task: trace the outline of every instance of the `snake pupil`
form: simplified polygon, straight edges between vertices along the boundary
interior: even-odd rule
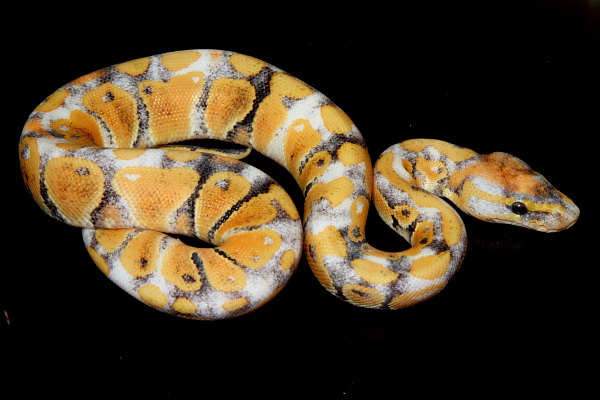
[[[511,208],[512,212],[518,215],[523,215],[527,213],[528,211],[527,207],[524,203],[520,202],[514,202],[511,206]]]

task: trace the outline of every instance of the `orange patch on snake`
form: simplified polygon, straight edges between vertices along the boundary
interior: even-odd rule
[[[295,266],[296,256],[296,252],[293,250],[287,250],[286,252],[282,254],[281,259],[280,257],[279,265],[282,270],[287,271],[291,269]]]
[[[417,278],[431,280],[443,277],[447,270],[447,266],[449,265],[451,256],[448,250],[439,253],[419,258],[413,261],[410,271],[410,274]]]
[[[125,167],[116,172],[113,182],[116,191],[131,207],[134,217],[141,226],[151,229],[169,231],[169,217],[192,195],[200,176],[195,170],[181,167],[166,169],[155,167]]]
[[[349,133],[354,125],[350,118],[340,109],[338,107],[331,105],[325,105],[321,107],[321,116],[324,124],[327,129],[331,132],[335,134],[344,134]]]
[[[308,96],[314,92],[309,86],[292,76],[282,72],[276,72],[273,76],[270,83],[271,92],[280,96],[298,99]]]
[[[191,115],[201,95],[205,78],[203,72],[190,72],[183,75],[176,76],[167,82],[151,81],[143,81],[138,88],[140,95],[148,109],[150,120],[150,131],[154,145],[179,141],[189,137],[192,130],[191,121]]]
[[[138,122],[137,115],[137,106],[136,101],[130,93],[112,83],[108,82],[84,94],[82,102],[84,106],[101,118],[107,126],[116,140],[115,147],[132,147],[133,142],[137,133]]]
[[[120,260],[123,267],[131,276],[138,278],[146,276],[152,273],[157,269],[160,252],[160,244],[164,234],[153,231],[141,231],[134,236],[126,245],[120,255]]]
[[[338,229],[331,225],[317,234],[307,233],[305,237],[305,246],[309,264],[313,272],[319,281],[327,290],[334,291],[334,283],[327,269],[324,264],[324,259],[328,256],[333,256],[342,258],[346,258],[348,254],[345,241]]]
[[[70,114],[68,119],[59,119],[52,122],[50,126],[53,130],[63,135],[66,140],[79,144],[89,146],[103,146],[104,143],[98,122],[89,114],[80,110],[73,110]]]
[[[142,301],[151,306],[160,309],[165,307],[168,303],[168,299],[166,295],[155,285],[151,284],[147,284],[139,288],[137,292],[138,295]]]
[[[351,261],[351,264],[355,272],[365,281],[373,284],[384,285],[391,283],[398,278],[398,274],[390,270],[380,263],[365,259],[356,259]]]
[[[302,169],[298,182],[303,190],[313,181],[317,178],[321,176],[329,167],[332,161],[332,155],[327,151],[321,151],[312,155],[310,159],[306,163]]]
[[[194,302],[183,297],[179,297],[173,302],[172,306],[175,311],[182,314],[193,314],[197,311],[198,307]]]
[[[70,157],[61,157],[52,159],[47,163],[44,173],[44,184],[48,190],[48,194],[59,211],[67,220],[79,225],[90,226],[90,214],[101,202],[104,191],[104,175],[101,168],[96,164],[88,160]]]
[[[225,138],[226,134],[239,122],[241,122],[251,109],[256,96],[255,90],[251,83],[245,80],[229,78],[219,78],[212,83],[208,97],[206,110],[204,116],[209,132],[217,138]]]
[[[348,232],[350,239],[354,241],[359,241],[364,239],[365,235],[364,231],[368,213],[369,202],[367,198],[363,196],[358,196],[353,202],[350,208],[350,210],[352,221],[349,227]]]
[[[271,190],[270,192],[257,195],[248,201],[242,204],[238,211],[234,212],[215,232],[215,239],[219,244],[223,239],[224,235],[233,230],[250,227],[258,227],[274,220],[277,215],[277,210],[272,203],[277,200]]]
[[[191,50],[189,51],[183,51],[168,53],[161,56],[161,60],[163,65],[167,70],[172,71],[178,71],[186,68],[196,61],[201,58],[201,53]]]
[[[271,94],[262,101],[258,107],[253,123],[253,141],[255,148],[259,151],[265,151],[268,147],[276,133],[287,117],[287,110],[280,97],[275,94]]]
[[[242,297],[237,299],[225,301],[222,306],[222,307],[225,311],[232,312],[237,311],[247,306],[248,304],[248,299],[244,297]]]
[[[253,57],[240,54],[234,54],[230,56],[229,61],[234,69],[238,72],[244,75],[249,76],[253,76],[257,74],[267,65],[264,61],[257,59]]]
[[[320,182],[311,187],[311,190],[307,193],[305,207],[309,209],[314,206],[314,202],[324,198],[334,207],[338,206],[345,200],[350,197],[354,189],[354,184],[348,177],[341,177],[327,183],[322,183]]]
[[[345,284],[342,288],[342,292],[346,299],[350,302],[354,304],[369,308],[374,308],[378,307],[382,305],[385,298],[379,291],[373,288],[362,285],[356,284]]]
[[[138,76],[142,74],[147,71],[150,64],[151,59],[148,57],[144,57],[146,58],[141,58],[122,63],[115,66],[115,70],[134,76]]]
[[[88,253],[100,271],[106,275],[109,275],[111,270],[109,265],[106,261],[93,247],[87,246],[86,248],[88,252]]]
[[[427,287],[426,288],[404,293],[396,296],[391,300],[388,306],[391,309],[396,309],[405,308],[413,305],[423,301],[433,296],[441,291],[445,286],[447,282],[444,281]]]
[[[218,248],[239,263],[249,268],[256,269],[262,268],[271,259],[281,246],[282,242],[281,236],[276,232],[270,229],[263,228],[250,231],[238,232],[229,236],[224,244]]]
[[[125,242],[132,230],[130,229],[99,229],[95,231],[94,235],[99,245],[108,253],[114,252],[116,250]]]
[[[176,242],[168,248],[164,254],[164,258],[162,261],[161,273],[166,280],[175,286],[180,290],[186,292],[198,291],[202,286],[202,278],[193,259],[195,253],[195,249],[180,242]]]
[[[19,145],[20,164],[23,178],[27,187],[38,205],[47,213],[50,213],[41,196],[40,187],[40,177],[39,173],[40,167],[40,158],[37,139],[30,137],[22,139]]]
[[[317,145],[322,141],[321,134],[313,128],[308,120],[300,119],[293,122],[287,130],[284,146],[284,152],[288,169],[297,180],[299,178],[300,172],[299,167],[305,156]]]
[[[225,171],[215,173],[207,179],[195,202],[196,217],[195,222],[196,235],[203,240],[209,240],[209,233],[222,216],[249,193],[251,186],[250,182],[241,176],[233,172]]]
[[[238,266],[234,262],[219,254],[213,249],[204,249],[197,249],[202,261],[203,269],[206,275],[209,284],[219,291],[224,292],[233,292],[243,289],[246,285],[247,280],[245,272]]]

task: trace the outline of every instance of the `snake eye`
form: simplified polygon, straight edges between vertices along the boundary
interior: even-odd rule
[[[524,203],[520,202],[517,201],[512,204],[511,207],[512,212],[518,215],[523,215],[527,213],[528,211],[527,207]]]

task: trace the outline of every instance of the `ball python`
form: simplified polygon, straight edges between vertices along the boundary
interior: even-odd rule
[[[234,52],[213,50],[188,50],[135,59],[85,75],[63,86],[42,102],[27,119],[19,144],[19,158],[24,181],[41,210],[60,221],[83,229],[84,244],[99,269],[128,293],[152,307],[177,316],[198,319],[221,319],[241,315],[264,305],[287,283],[303,254],[319,282],[332,294],[353,304],[369,308],[400,309],[421,302],[440,292],[461,264],[466,248],[466,231],[456,210],[439,197],[444,196],[465,213],[487,221],[512,224],[547,232],[563,230],[574,224],[580,212],[573,202],[522,161],[505,153],[479,154],[467,148],[432,139],[411,139],[389,147],[372,166],[364,138],[348,116],[329,99],[298,79],[261,60]],[[283,189],[264,173],[237,160],[247,153],[210,150],[179,142],[207,138],[233,142],[257,151],[283,166],[294,176],[305,197],[303,217]],[[371,199],[385,222],[412,245],[408,250],[394,252],[380,251],[366,242],[365,225]],[[205,248],[192,247],[169,234],[193,236],[214,246]]]

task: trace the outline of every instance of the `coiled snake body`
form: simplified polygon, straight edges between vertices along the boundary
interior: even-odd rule
[[[502,152],[485,155],[438,140],[418,139],[406,141],[386,149],[373,168],[363,138],[348,116],[318,91],[271,65],[251,57],[226,51],[195,50],[169,53],[126,62],[78,78],[50,95],[28,118],[20,141],[19,154],[24,179],[37,204],[53,218],[83,228],[84,243],[96,264],[109,278],[135,297],[160,310],[188,318],[219,319],[244,314],[264,304],[283,287],[295,269],[303,252],[315,276],[329,292],[354,304],[374,308],[395,309],[410,306],[438,293],[458,268],[466,248],[466,233],[457,212],[437,196],[445,196],[468,214],[490,221],[509,223],[545,231],[558,231],[573,225],[580,212],[572,202],[521,161]],[[303,219],[283,189],[261,172],[224,154],[191,146],[165,146],[174,142],[208,137],[233,142],[255,149],[285,167],[295,178],[306,196]],[[383,252],[369,245],[365,237],[365,224],[371,197],[384,221],[413,245],[403,252]],[[192,235],[213,244],[215,248],[193,248],[166,234]]]

